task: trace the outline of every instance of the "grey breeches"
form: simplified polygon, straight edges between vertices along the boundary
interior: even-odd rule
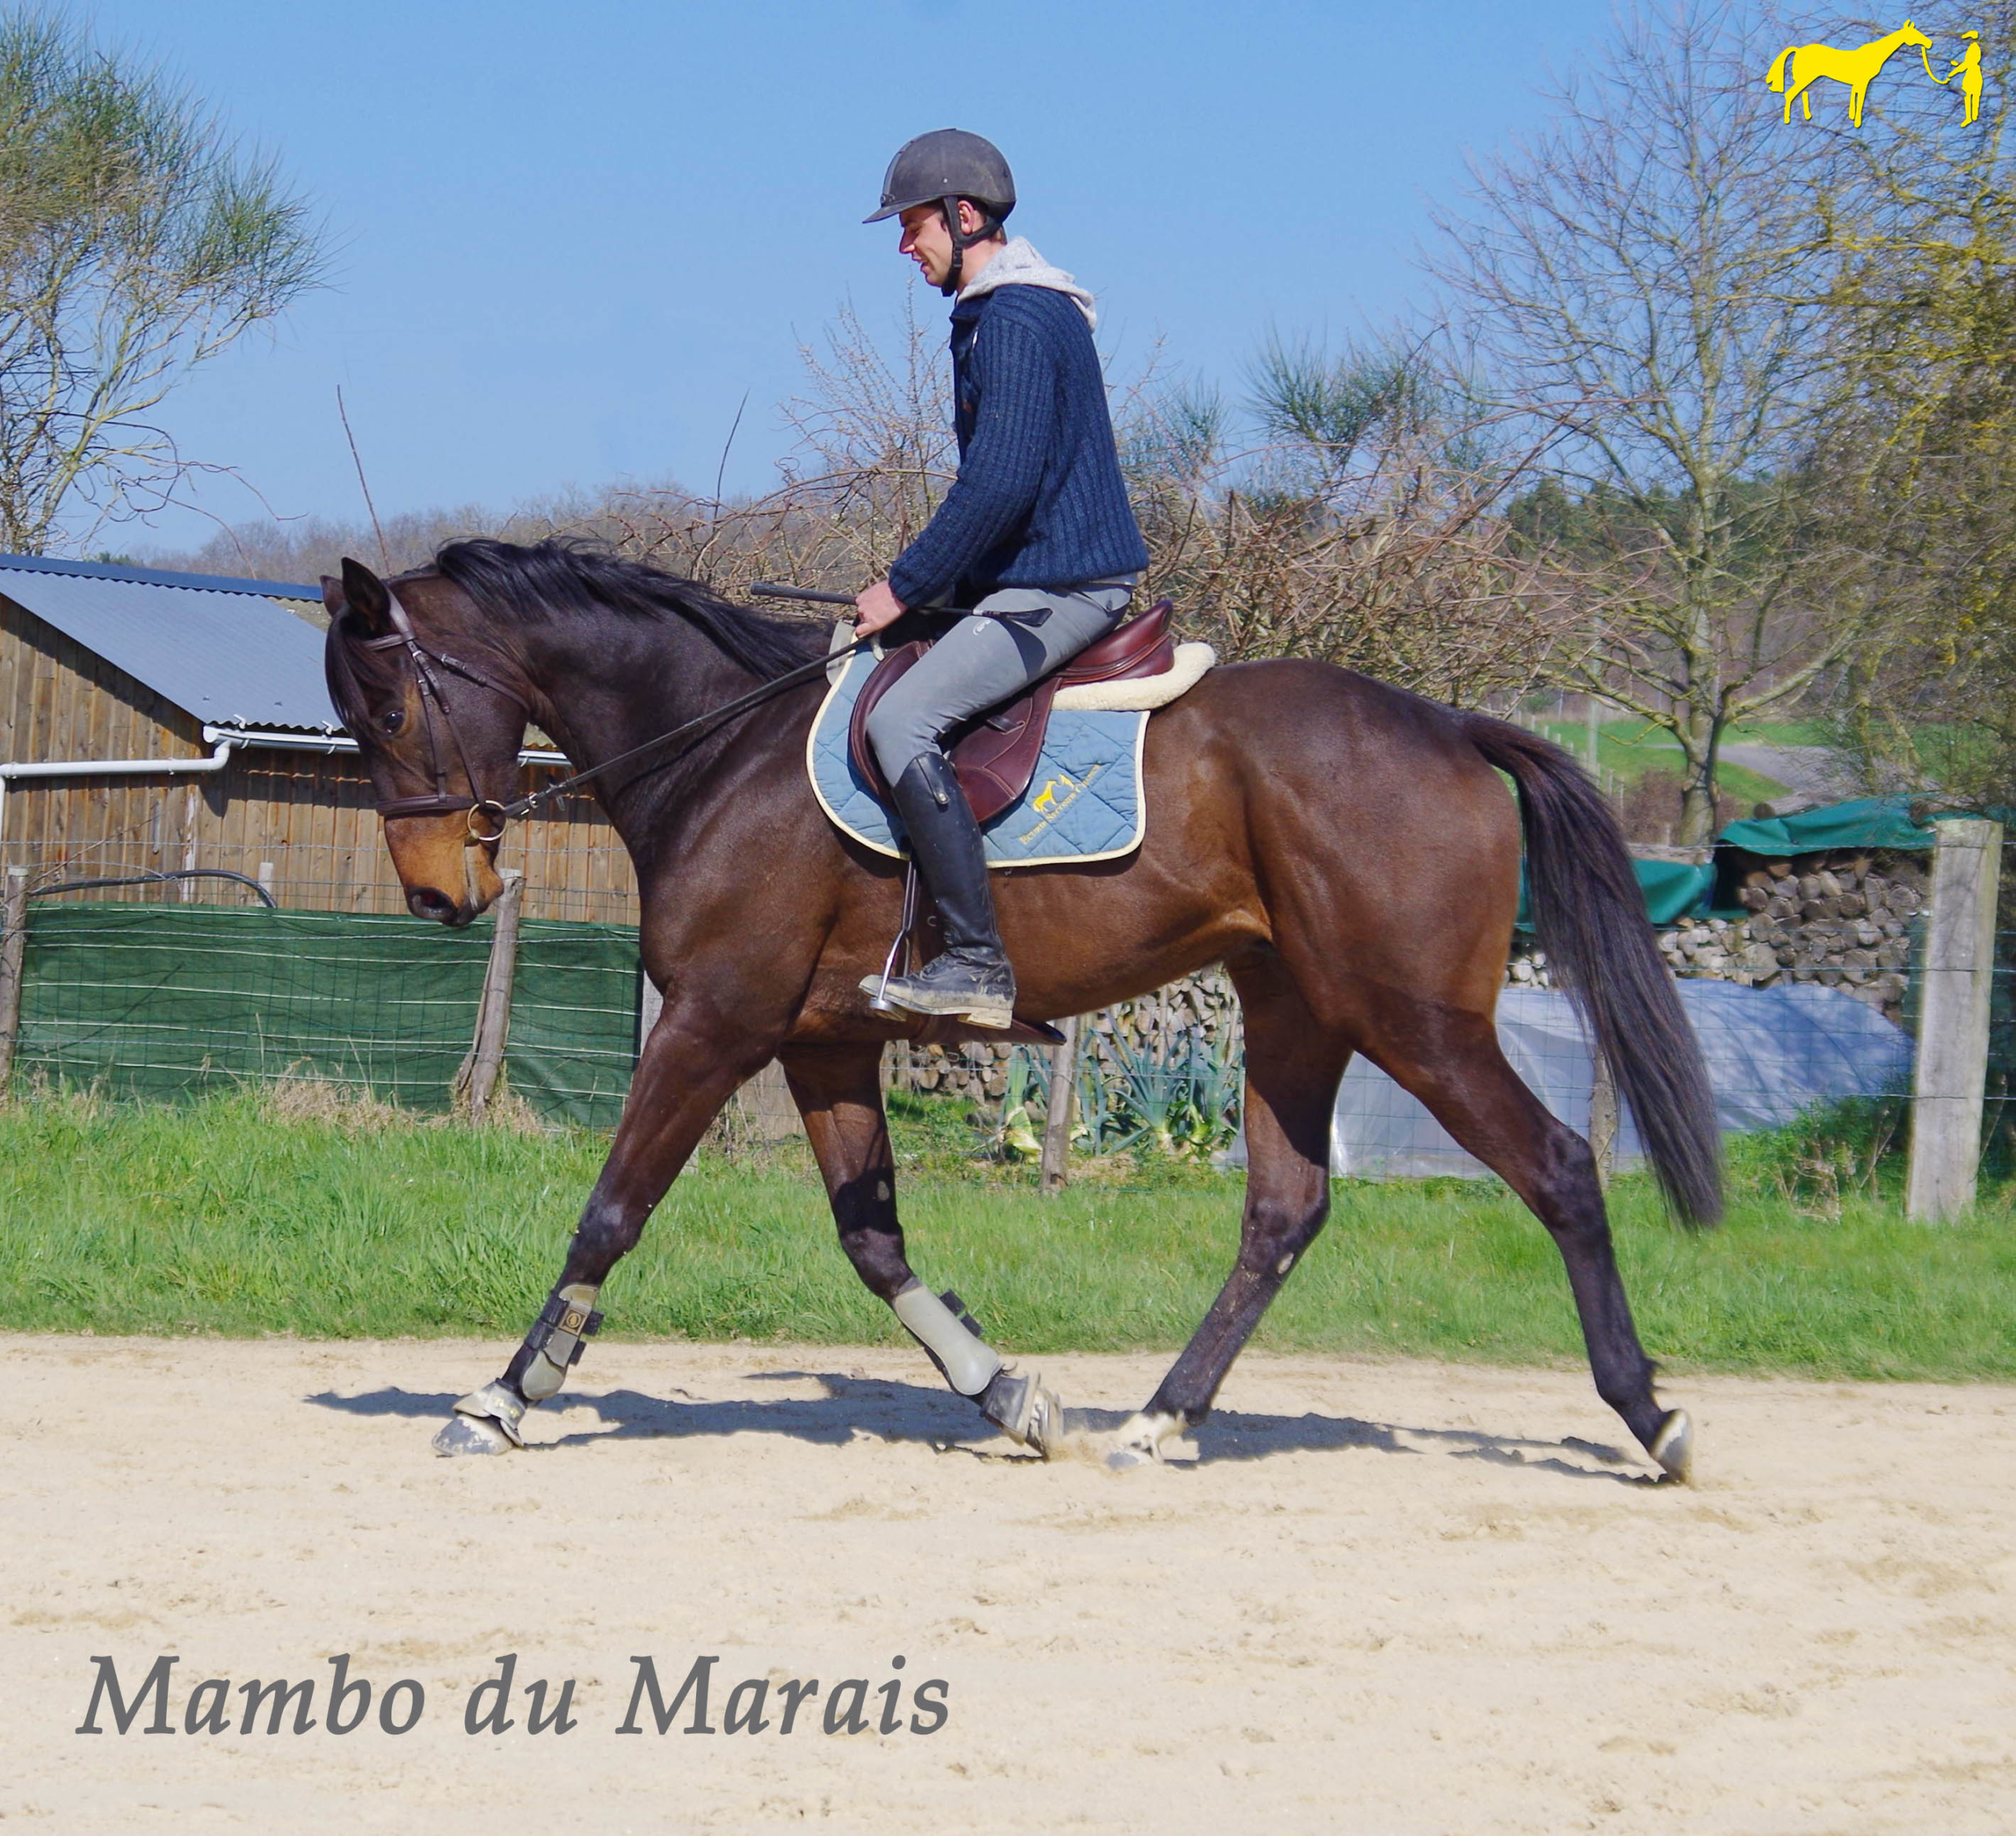
[[[892,785],[919,755],[939,748],[943,735],[960,723],[1010,697],[1066,662],[1117,625],[1132,597],[1132,584],[1099,584],[1063,591],[1006,588],[987,596],[973,612],[958,620],[882,699],[868,718],[867,736],[882,771]]]

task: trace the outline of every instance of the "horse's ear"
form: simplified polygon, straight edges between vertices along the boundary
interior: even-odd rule
[[[382,633],[389,625],[390,596],[383,581],[365,565],[347,556],[342,560],[340,580],[324,576],[322,581],[324,603],[333,616],[346,606],[373,633]]]

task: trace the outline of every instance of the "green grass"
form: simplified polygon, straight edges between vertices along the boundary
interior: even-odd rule
[[[1640,721],[1632,719],[1602,723],[1597,731],[1599,765],[1631,784],[1655,770],[1679,774],[1683,758],[1677,744],[1667,735]],[[1784,795],[1785,788],[1776,781],[1724,759],[1718,759],[1715,773],[1718,789],[1744,804],[1769,800]],[[1580,722],[1544,722],[1546,734],[1587,763],[1587,727]],[[1724,743],[1766,740],[1767,733],[1792,733],[1789,727],[1781,729],[1732,729]],[[1821,740],[1774,738],[1774,744],[1819,744]]]
[[[170,1109],[46,1097],[0,1109],[0,1323],[28,1330],[325,1337],[474,1334],[515,1339],[554,1278],[568,1233],[606,1147],[600,1137],[280,1118],[255,1094]],[[1620,1256],[1648,1349],[1672,1367],[1865,1378],[2016,1378],[2016,1207],[1999,1187],[1968,1222],[1933,1230],[1901,1221],[1891,1161],[1873,1185],[1856,1148],[1809,1132],[1744,1146],[1729,1226],[1697,1237],[1669,1226],[1642,1178],[1621,1181],[1614,1197]],[[914,1259],[933,1284],[957,1286],[999,1343],[1025,1352],[1177,1348],[1223,1278],[1236,1244],[1241,1180],[1192,1163],[1161,1163],[1042,1198],[1028,1170],[976,1163],[963,1104],[910,1099],[896,1118],[903,1208]],[[1283,1350],[1416,1353],[1506,1363],[1580,1361],[1581,1345],[1558,1258],[1542,1230],[1499,1185],[1451,1181],[1378,1185],[1339,1181],[1330,1226],[1298,1270],[1256,1342]],[[801,1147],[750,1155],[702,1155],[604,1292],[613,1335],[902,1344],[888,1312],[861,1290],[833,1242],[828,1213]]]

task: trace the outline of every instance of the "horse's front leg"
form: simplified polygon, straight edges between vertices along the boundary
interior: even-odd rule
[[[976,1404],[984,1416],[1018,1441],[1048,1452],[1061,1425],[1062,1408],[1037,1375],[1014,1373],[978,1333],[955,1295],[939,1296],[923,1284],[908,1264],[895,1200],[895,1171],[880,1085],[880,1044],[790,1047],[778,1055],[822,1173],[844,1252],[865,1286],[885,1303],[925,1351],[952,1389]]]
[[[776,1040],[710,1011],[676,1011],[669,1003],[645,1043],[610,1152],[576,1230],[559,1280],[503,1376],[460,1400],[432,1445],[443,1455],[496,1454],[523,1445],[520,1426],[528,1408],[555,1394],[602,1320],[594,1302],[612,1267],[638,1241],[645,1222],[729,1096],[771,1057]]]

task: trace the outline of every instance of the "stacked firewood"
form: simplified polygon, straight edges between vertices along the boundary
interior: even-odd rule
[[[1107,1068],[1117,1068],[1126,1058],[1180,1063],[1193,1048],[1206,1052],[1236,1048],[1240,1011],[1228,977],[1215,966],[1151,994],[1086,1017],[1081,1032],[1081,1052]],[[895,1088],[960,1096],[976,1101],[999,1100],[1007,1089],[1009,1062],[1016,1048],[974,1042],[951,1047],[897,1044],[890,1048],[886,1076]]]
[[[1925,855],[1887,851],[1841,851],[1774,859],[1739,857],[1736,899],[1751,915],[1744,918],[1708,918],[1681,922],[1659,930],[1658,948],[1677,977],[1721,979],[1758,987],[1802,981],[1839,988],[1902,1025],[1910,951],[1910,926],[1928,903],[1928,866]],[[1522,933],[1516,940],[1506,977],[1507,986],[1554,986],[1544,955]]]
[[[1929,896],[1928,862],[1921,855],[1886,851],[1844,851],[1758,862],[1741,876],[1736,897],[1752,915],[1742,924],[1733,977],[1762,987],[1784,981],[1814,982],[1842,988],[1901,1023],[1910,947],[1910,922],[1925,910]]]

